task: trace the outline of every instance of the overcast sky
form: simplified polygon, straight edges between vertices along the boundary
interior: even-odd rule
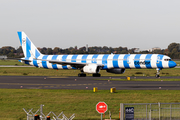
[[[133,48],[148,49],[154,47],[167,48],[170,43],[174,42],[179,43],[180,41],[180,0],[0,0],[0,47],[5,46],[11,46],[17,48],[20,44],[17,34],[17,31],[24,31],[37,47],[48,47],[55,48],[53,47],[67,48],[76,46],[81,47],[88,45],[89,47],[93,46],[124,47]]]

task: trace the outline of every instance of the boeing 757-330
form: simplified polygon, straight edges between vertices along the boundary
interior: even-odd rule
[[[17,32],[19,37],[20,43],[22,47],[24,55],[24,58],[20,58],[20,61],[26,64],[41,68],[54,69],[79,69],[80,71],[81,72],[77,75],[80,77],[84,77],[87,75],[84,73],[89,73],[93,75],[93,77],[100,77],[101,75],[99,74],[100,70],[105,70],[108,72],[118,74],[123,74],[125,71],[125,69],[155,69],[157,70],[156,77],[159,77],[160,71],[161,70],[165,68],[173,68],[177,65],[176,64],[175,62],[171,60],[171,58],[165,55],[157,54],[77,54],[71,55],[73,54],[65,55],[45,55],[40,53],[39,51],[25,33],[21,31],[22,32]]]

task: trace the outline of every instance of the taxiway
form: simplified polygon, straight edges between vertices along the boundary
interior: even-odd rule
[[[0,88],[17,89],[83,89],[93,90],[93,87],[98,87],[99,90],[108,90],[113,87],[116,87],[117,90],[156,90],[160,89],[165,90],[180,90],[180,81],[164,81],[164,79],[172,78],[179,79],[180,79],[180,76],[174,77],[162,77],[157,79],[157,78],[153,77],[136,77],[136,79],[142,79],[142,81],[117,81],[112,79],[125,79],[125,77],[102,77],[98,78],[94,77],[60,77],[32,76],[0,76]],[[147,79],[156,79],[158,80],[156,81],[148,81]],[[107,79],[105,80],[99,80],[101,79]]]

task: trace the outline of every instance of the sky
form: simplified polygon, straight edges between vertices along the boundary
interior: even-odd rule
[[[179,43],[180,41],[180,0],[0,0],[0,47],[5,46],[11,46],[17,48],[21,45],[17,35],[17,31],[24,31],[34,44],[38,47],[48,47],[52,48],[56,47],[65,48],[73,47],[77,46],[78,48],[88,45],[89,47],[98,46],[119,47],[119,46],[131,48],[149,49],[155,47],[159,47],[163,49],[167,48],[169,44],[174,42]]]

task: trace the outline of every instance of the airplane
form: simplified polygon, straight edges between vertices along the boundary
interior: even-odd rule
[[[156,77],[160,77],[160,70],[164,69],[165,68],[173,68],[177,65],[176,64],[171,58],[165,55],[157,54],[82,54],[76,55],[78,54],[71,55],[73,54],[67,55],[47,55],[41,54],[29,38],[23,31],[19,31],[18,34],[20,42],[24,55],[24,57],[19,59],[20,62],[37,67],[41,68],[52,69],[79,69],[81,73],[78,74],[79,77],[86,77],[86,73],[92,74],[93,77],[101,77],[100,70],[105,70],[110,73],[119,74],[123,74],[125,71],[125,69],[155,69],[157,70]]]

